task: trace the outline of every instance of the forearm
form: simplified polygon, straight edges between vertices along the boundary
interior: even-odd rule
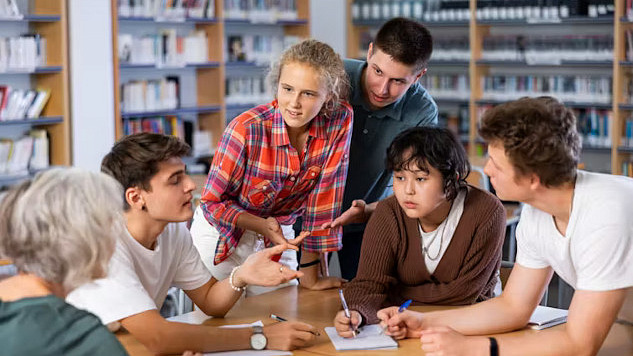
[[[209,290],[205,298],[205,306],[198,306],[205,314],[216,317],[224,317],[233,306],[239,299],[243,292],[234,290],[230,285],[229,278],[214,283]],[[244,287],[246,284],[234,277],[234,283],[236,287]]]
[[[595,355],[596,351],[592,350],[591,348],[574,341],[566,331],[564,326],[539,332],[531,331],[526,331],[519,336],[510,334],[495,336],[498,344],[499,354],[506,356],[530,356],[534,355],[545,356],[584,356]],[[479,351],[485,352],[485,348]]]
[[[320,262],[311,266],[299,269],[304,273],[303,277],[299,278],[299,281],[301,285],[308,288],[318,282],[319,274]],[[308,263],[316,260],[320,258],[320,253],[302,251],[301,254],[300,264]]]
[[[238,217],[236,223],[237,227],[247,230],[253,231],[262,235],[265,231],[266,225],[266,219],[259,217],[247,212],[242,212]]]
[[[155,323],[148,324],[128,323],[125,318],[122,322],[124,327],[153,353],[160,354],[179,354],[185,351],[189,350],[197,352],[210,352],[249,349],[250,347],[249,339],[252,332],[249,328],[241,329],[233,329],[212,327],[203,325],[195,325],[166,321],[164,319]]]
[[[434,312],[424,313],[422,319],[425,327],[443,325],[448,326],[465,335],[482,335],[500,333],[512,331],[524,327],[527,323],[531,314],[532,308],[521,305],[515,305],[502,295],[493,299],[462,308]]]

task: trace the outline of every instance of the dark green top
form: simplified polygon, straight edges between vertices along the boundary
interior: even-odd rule
[[[406,129],[417,126],[436,125],[438,117],[438,107],[428,92],[417,82],[412,85],[400,100],[378,110],[371,110],[364,97],[361,85],[361,78],[363,70],[368,62],[345,58],[344,63],[346,71],[349,77],[352,91],[350,97],[350,102],[354,111],[354,120],[348,172],[344,196],[343,211],[349,208],[354,199],[367,199],[367,204],[379,199],[387,185],[389,176],[385,171],[384,162],[387,148],[396,135]],[[386,179],[381,179],[379,184],[372,188],[373,183],[384,173]]]
[[[0,354],[5,355],[35,356],[40,355],[62,355],[66,356],[77,355],[128,355],[125,350],[115,337],[100,321],[96,316],[88,312],[77,309],[56,296],[50,295],[43,297],[26,298],[11,302],[0,301]]]

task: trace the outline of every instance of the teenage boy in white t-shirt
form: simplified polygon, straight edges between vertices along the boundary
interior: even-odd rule
[[[593,173],[577,170],[580,150],[580,141],[573,113],[552,97],[525,98],[498,106],[487,111],[481,121],[480,134],[489,144],[489,158],[485,170],[501,199],[526,202],[517,231],[518,250],[516,262],[502,296],[463,309],[427,313],[405,312],[398,314],[397,308],[391,307],[377,312],[383,324],[389,326],[389,333],[397,337],[420,337],[425,355],[593,355],[597,353],[620,310],[629,311],[632,305],[622,305],[633,284],[633,220],[630,216],[630,205],[633,200],[633,180],[624,177]],[[554,271],[575,289],[566,327],[509,337],[502,335],[495,338],[474,336],[507,332],[524,327],[544,293]]]
[[[240,297],[247,284],[274,286],[298,277],[300,273],[271,260],[271,257],[295,246],[281,245],[252,254],[227,280],[217,281],[204,266],[184,222],[192,218],[191,199],[195,185],[185,172],[185,165],[180,158],[189,152],[189,146],[175,137],[157,134],[144,133],[125,137],[117,143],[102,161],[102,170],[116,178],[124,186],[126,234],[118,239],[115,252],[110,262],[107,277],[77,289],[67,297],[67,301],[79,308],[88,310],[100,317],[104,324],[118,322],[154,353],[181,353],[186,350],[203,351],[218,351],[256,348],[289,349],[300,347],[314,339],[312,326],[303,323],[291,322],[273,324],[263,328],[227,329],[166,321],[158,312],[171,285],[181,288],[204,313],[213,316],[224,316]]]

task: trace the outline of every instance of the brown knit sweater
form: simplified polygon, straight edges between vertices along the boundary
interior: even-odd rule
[[[500,266],[501,252],[505,234],[505,211],[499,200],[491,194],[469,185],[462,215],[448,248],[439,263],[434,273],[430,275],[425,265],[417,219],[407,217],[393,196],[379,203],[369,221],[364,234],[358,272],[356,278],[345,286],[344,292],[350,308],[361,313],[364,323],[372,324],[378,322],[376,312],[383,307],[400,304],[409,298],[418,304],[461,305],[470,304],[491,298],[496,282],[496,272]]]

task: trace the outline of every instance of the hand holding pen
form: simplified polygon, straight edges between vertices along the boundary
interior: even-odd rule
[[[361,317],[358,312],[353,310],[351,312],[349,309],[342,290],[339,288],[339,296],[343,307],[343,311],[340,311],[336,316],[334,322],[337,332],[340,336],[345,337],[356,337],[359,332],[358,326],[361,322]]]
[[[408,308],[412,301],[413,300],[409,299],[407,300],[401,304],[397,311],[398,314],[403,312],[404,311]],[[383,325],[382,332],[383,334],[386,333],[386,332],[388,328],[388,324],[387,323],[384,327]]]
[[[270,314],[270,318],[277,321],[282,322],[287,322],[288,320],[282,317],[278,316],[274,314]],[[315,329],[316,330],[309,330],[309,332],[316,336],[320,336],[321,335],[319,331]]]

